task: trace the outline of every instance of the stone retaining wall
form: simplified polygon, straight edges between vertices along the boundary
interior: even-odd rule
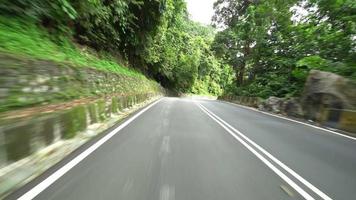
[[[91,138],[117,123],[121,119],[140,107],[159,97],[164,95],[165,91],[159,84],[137,73],[127,74],[122,74],[104,71],[88,67],[80,67],[65,63],[58,63],[51,61],[39,60],[17,56],[9,55],[0,52],[0,199],[10,192],[29,181],[50,167]]]
[[[31,107],[35,105],[42,105],[49,104],[87,97],[105,96],[115,94],[125,95],[130,94],[136,94],[152,92],[162,92],[163,88],[156,82],[148,79],[142,75],[137,74],[133,75],[126,75],[104,71],[88,67],[80,67],[65,63],[57,63],[52,61],[40,60],[36,60],[0,53],[0,112],[27,107]]]
[[[12,119],[0,125],[0,199],[28,182],[62,159],[77,148],[87,141],[108,128],[116,124],[118,121],[139,108],[158,98],[160,94],[154,93],[147,93],[127,96],[113,96],[109,98],[100,98],[84,105],[78,105],[66,110],[61,110],[47,114],[41,114],[29,117]]]
[[[243,105],[257,108],[262,111],[271,112],[277,114],[281,114],[287,116],[306,120],[310,120],[309,115],[305,115],[303,108],[297,99],[294,98],[288,99],[273,97],[271,97],[265,100],[255,97],[228,96],[219,97],[219,99],[226,101]],[[317,124],[326,126],[349,132],[350,133],[356,133],[356,110],[346,109],[340,109],[326,108],[321,105],[318,106],[321,108],[317,108],[317,117],[313,118]]]
[[[320,118],[317,120],[324,125],[338,129],[346,131],[353,133],[356,133],[356,110],[352,110],[334,109],[329,109],[325,108],[321,113]]]
[[[103,98],[95,101],[86,105],[80,105],[67,110],[54,112],[54,113],[35,116],[30,118],[10,120],[0,126],[0,167],[8,165],[21,159],[61,139],[70,139],[75,137],[77,133],[85,130],[89,125],[100,122],[104,122],[113,115],[117,114],[127,108],[144,101],[157,95],[158,94],[136,94],[138,95],[122,96],[115,96],[109,99]]]
[[[263,99],[258,97],[252,97],[238,96],[230,95],[226,95],[224,96],[218,97],[219,100],[223,100],[231,102],[236,103],[243,105],[257,108],[259,104],[263,101]]]

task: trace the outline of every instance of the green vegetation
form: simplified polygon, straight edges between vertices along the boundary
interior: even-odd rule
[[[356,80],[356,49],[355,45],[356,27],[356,4],[351,0],[287,0],[283,1],[267,0],[261,1],[239,0],[218,0],[215,4],[215,12],[214,20],[217,25],[223,24],[226,29],[217,34],[213,47],[217,56],[235,68],[236,82],[225,92],[243,96],[259,96],[265,98],[272,96],[284,97],[299,95],[310,70],[315,69],[333,72]]]
[[[356,49],[355,44],[356,30],[356,7],[352,0],[287,0],[283,1],[269,0],[260,1],[254,0],[217,0],[215,4],[214,26],[220,26],[221,32],[210,26],[204,26],[189,20],[185,0],[179,0],[101,0],[5,0],[0,6],[0,50],[13,53],[20,53],[33,57],[73,63],[79,66],[88,66],[132,76],[143,76],[131,69],[133,68],[156,80],[163,86],[179,93],[208,94],[212,95],[231,94],[242,96],[257,96],[265,98],[269,96],[287,97],[300,95],[309,70],[315,69],[333,72],[356,80]],[[117,59],[132,67],[129,69],[117,64]]]
[[[30,56],[34,58],[50,60],[60,62],[68,62],[77,66],[92,67],[102,70],[113,72],[136,77],[143,76],[131,69],[121,66],[109,55],[103,53],[99,56],[96,56],[89,51],[81,50],[77,47],[67,38],[63,36],[59,38],[52,37],[46,30],[41,27],[38,27],[33,21],[26,20],[19,18],[11,18],[0,16],[0,51],[16,54],[22,54],[26,56]]]
[[[188,20],[185,5],[180,1],[172,1],[172,10],[167,10],[164,19],[159,27],[158,32],[148,43],[144,58],[152,73],[164,86],[184,93],[207,94],[217,95],[221,94],[225,86],[232,82],[230,66],[222,64],[214,55],[210,48],[214,38],[214,29],[211,27],[206,27]]]
[[[10,141],[5,147],[7,152],[9,152],[8,156],[8,160],[13,161],[19,160],[20,159],[31,153],[31,145],[30,147],[31,135],[32,131],[31,126],[27,125],[22,125],[24,126],[15,127],[17,128],[8,131],[6,135],[6,141]]]
[[[67,139],[74,138],[78,132],[85,130],[87,126],[86,111],[84,106],[78,106],[63,114],[61,119],[63,126],[64,131],[62,132],[62,136],[60,136],[64,139]]]
[[[28,55],[32,57],[63,62],[69,62],[82,66],[87,66],[137,77],[139,73],[119,65],[114,61],[119,58],[133,67],[161,83],[164,87],[180,93],[210,94],[217,95],[221,94],[226,86],[232,83],[231,67],[217,59],[210,47],[214,39],[215,29],[189,21],[185,0],[171,0],[133,1],[123,0],[101,1],[80,0],[76,1],[68,0],[14,0],[12,1],[4,1],[0,7],[1,14],[0,21],[0,50],[11,53]],[[94,51],[78,49],[81,47],[88,49],[94,49]]]

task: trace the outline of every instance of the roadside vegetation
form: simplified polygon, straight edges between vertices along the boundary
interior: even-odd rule
[[[356,27],[355,3],[351,0],[288,0],[284,1],[266,0],[262,1],[240,0],[217,0],[215,6],[214,27],[201,25],[190,20],[184,0],[140,0],[134,1],[120,0],[6,0],[0,6],[0,51],[61,62],[69,62],[79,66],[91,67],[125,75],[143,77],[143,74],[155,80],[168,89],[181,93],[187,93],[211,95],[234,94],[240,96],[256,96],[266,98],[270,96],[287,97],[300,95],[309,70],[315,69],[333,72],[356,80],[356,49],[355,45]]]
[[[0,51],[6,53],[22,55],[22,56],[37,59],[42,59],[60,62],[64,62],[83,67],[92,67],[101,70],[137,77],[145,77],[132,69],[119,65],[111,55],[104,52],[96,52],[87,48],[81,48],[70,41],[70,39],[60,35],[52,36],[42,27],[37,26],[33,20],[27,20],[20,18],[5,18],[4,16],[0,16]]]
[[[213,48],[217,56],[233,67],[235,72],[235,83],[225,92],[242,96],[257,96],[265,98],[272,96],[283,97],[298,96],[302,91],[307,76],[310,70],[314,69],[332,72],[356,80],[356,3],[351,0],[285,0],[281,1],[269,0],[258,1],[244,0],[218,0],[215,4],[215,12],[214,21],[217,26],[221,26],[225,29],[216,35]]]
[[[232,83],[232,71],[230,65],[222,63],[214,54],[210,48],[216,32],[214,28],[204,26],[189,20],[185,0],[177,0],[129,1],[125,0],[99,1],[80,0],[76,1],[64,0],[16,0],[12,1],[6,1],[0,5],[1,16],[0,21],[0,50],[6,52],[62,62],[70,62],[80,66],[91,67],[133,76],[139,76],[138,71],[159,82],[162,86],[179,93],[187,93],[220,95],[228,84]]]

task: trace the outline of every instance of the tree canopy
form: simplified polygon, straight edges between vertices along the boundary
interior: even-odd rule
[[[244,96],[259,96],[263,97],[274,96],[294,96],[300,93],[308,73],[312,68],[337,73],[347,77],[356,78],[355,36],[356,32],[356,4],[348,0],[288,0],[284,1],[266,0],[262,1],[252,0],[219,0],[214,4],[215,10],[214,22],[216,26],[222,25],[225,29],[216,35],[213,48],[217,56],[234,67],[236,78],[235,84],[229,92]]]
[[[5,1],[0,6],[0,11],[5,15],[18,16],[36,21],[39,26],[45,26],[52,34],[73,38],[77,43],[90,46],[98,51],[104,51],[126,59],[130,65],[154,78],[167,88],[179,92],[190,92],[220,95],[225,87],[232,81],[230,66],[225,64],[216,58],[210,47],[216,32],[214,28],[196,23],[189,19],[185,1],[181,0],[100,0],[15,0]]]
[[[0,6],[1,15],[12,17],[19,17],[36,22],[38,26],[45,27],[53,36],[53,40],[60,42],[62,37],[68,38],[75,43],[88,46],[98,51],[103,51],[128,62],[131,66],[160,82],[166,88],[183,93],[212,94],[232,93],[241,96],[257,96],[261,97],[276,96],[282,97],[299,95],[309,71],[315,69],[333,72],[356,80],[356,30],[356,4],[351,0],[218,0],[214,4],[215,14],[213,18],[214,26],[204,26],[189,19],[185,1],[181,0],[13,0],[3,0]]]

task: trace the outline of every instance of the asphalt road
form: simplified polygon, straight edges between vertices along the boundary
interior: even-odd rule
[[[165,98],[136,115],[118,130],[111,131],[111,137],[88,153],[86,149],[79,155],[88,154],[76,163],[64,165],[57,170],[68,167],[62,174],[48,174],[48,178],[36,182],[24,189],[22,199],[61,200],[202,200],[260,200],[319,199],[356,199],[356,140],[348,138],[320,129],[271,116],[245,108],[217,101]]]

